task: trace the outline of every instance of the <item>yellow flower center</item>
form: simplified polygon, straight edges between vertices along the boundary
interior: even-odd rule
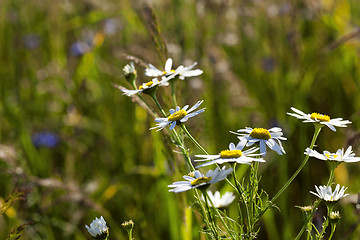
[[[328,122],[330,121],[330,117],[327,115],[325,115],[314,112],[314,113],[311,114],[310,118],[314,120],[316,120]]]
[[[145,85],[149,87],[150,86],[153,84],[153,81],[150,81],[145,84]],[[139,88],[140,90],[143,89],[143,85],[142,84]]]
[[[331,154],[325,154],[326,157],[329,158],[332,156],[334,158],[335,158],[339,155]]]
[[[194,186],[199,185],[201,184],[210,182],[212,179],[212,177],[207,177],[203,176],[205,177],[198,178],[192,181],[191,180],[191,185]]]
[[[170,72],[164,71],[163,72],[164,75],[167,74],[175,73],[175,70],[170,70]]]
[[[242,156],[242,151],[240,150],[224,150],[220,152],[220,157],[223,158],[237,158]]]
[[[263,128],[255,128],[251,131],[250,136],[254,138],[259,139],[267,140],[271,138],[271,136],[268,130]]]
[[[172,114],[168,117],[168,121],[178,121],[187,115],[187,112],[184,110],[179,110]]]

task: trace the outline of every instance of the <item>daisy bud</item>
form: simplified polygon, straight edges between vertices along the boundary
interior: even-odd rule
[[[136,78],[137,74],[137,72],[134,66],[134,64],[132,61],[131,63],[126,65],[123,69],[125,77],[128,82],[133,85],[134,82]]]

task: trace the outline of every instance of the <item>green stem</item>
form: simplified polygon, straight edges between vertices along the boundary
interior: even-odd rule
[[[271,200],[271,201],[269,202],[274,203],[277,199],[288,187],[300,172],[306,164],[309,158],[309,155],[305,155],[305,157],[302,163],[296,171],[291,177],[278,192]],[[317,138],[321,130],[322,126],[323,125],[317,124],[315,124],[315,129],[313,137],[311,142],[310,149],[313,149],[314,146]],[[260,212],[259,216],[260,216],[265,213],[268,208],[269,208],[271,204],[268,204],[264,210]]]
[[[179,124],[179,125],[190,139],[205,155],[209,155],[205,149],[195,140],[187,129],[185,125],[183,124]]]
[[[175,85],[178,77],[177,77],[174,79],[170,80],[171,91],[171,95],[173,100],[173,102],[176,108],[177,104],[177,103],[175,91],[176,87],[175,89],[176,86]]]
[[[129,240],[133,240],[132,235],[132,230],[131,228],[128,232]]]
[[[328,240],[331,240],[335,231],[336,227],[336,223],[332,223],[331,226],[331,233]]]
[[[175,129],[172,130],[173,132],[177,142],[181,149],[186,161],[187,165],[190,170],[191,171],[195,171],[195,168],[191,161],[190,156],[189,158],[189,153],[183,141],[175,130]]]
[[[164,117],[166,117],[166,113],[165,112],[161,106],[158,100],[157,99],[155,91],[152,91],[150,94],[151,97],[161,112]]]
[[[236,163],[234,163],[234,171],[232,172],[234,179],[236,188],[238,193],[240,197],[240,201],[242,201],[245,207],[246,213],[248,224],[247,230],[248,229],[249,231],[250,221],[251,223],[250,217],[248,204],[246,200],[246,196],[243,195],[243,191],[244,192],[237,179],[236,174]],[[239,208],[239,214],[242,215],[241,210],[241,208]],[[245,225],[245,222],[241,223],[241,224]]]
[[[203,204],[202,204],[200,199],[201,199],[198,193],[197,194],[198,199],[200,200],[200,204],[201,206],[209,228],[210,228],[216,238],[218,238],[217,235],[216,226],[215,228],[215,223],[211,215],[207,199],[208,195],[207,196],[206,190],[203,190],[202,192],[204,197],[206,209],[204,208]],[[210,221],[209,219],[210,217]]]
[[[257,174],[259,162],[255,162],[251,165],[250,184],[250,196],[249,200],[250,212],[251,222],[249,223],[250,231],[251,233],[253,230],[253,228],[256,220],[254,218],[254,212],[256,208],[256,194],[258,190],[258,183]]]
[[[298,234],[295,240],[299,240],[305,230],[307,225],[312,221],[313,216],[318,207],[320,203],[320,199],[317,199],[314,203],[313,209],[311,213],[309,215],[306,222],[307,224],[304,225]],[[311,233],[308,233],[308,237],[309,235]]]
[[[226,229],[228,233],[231,237],[232,239],[236,239],[232,234],[229,228],[225,222],[220,212],[221,211],[217,209],[214,205],[214,203],[213,203],[208,195],[208,194],[205,190],[204,192],[206,193],[204,193],[206,197],[212,205],[214,210],[215,210],[220,219],[222,223]]]
[[[307,220],[308,225],[312,219],[315,212],[317,208],[320,203],[320,200],[318,200],[314,203],[314,207]],[[327,186],[330,186],[331,182],[332,182],[334,177],[334,173],[336,166],[332,166],[331,169],[329,178],[327,184]],[[298,234],[296,238],[296,240],[300,239],[301,236],[305,230],[306,225],[305,224]],[[308,235],[309,237],[309,232]]]
[[[330,186],[332,181],[333,181],[334,177],[334,174],[336,166],[333,167],[332,165],[331,169],[329,179],[327,183],[327,186]]]

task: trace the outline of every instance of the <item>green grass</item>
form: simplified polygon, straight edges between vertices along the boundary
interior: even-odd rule
[[[147,130],[154,125],[153,118],[114,87],[113,83],[128,87],[121,69],[129,62],[125,56],[132,55],[161,68],[168,57],[172,57],[176,65],[197,61],[204,74],[198,79],[187,79],[178,85],[179,105],[192,104],[203,98],[206,112],[189,122],[188,128],[209,153],[216,153],[226,148],[231,141],[238,141],[230,132],[247,126],[260,127],[281,126],[288,140],[284,144],[287,154],[283,156],[271,155],[260,169],[262,176],[261,187],[272,197],[298,167],[303,159],[303,151],[310,144],[313,127],[286,115],[292,105],[308,113],[315,111],[351,120],[352,125],[335,133],[327,129],[323,130],[317,142],[318,150],[327,149],[332,152],[351,144],[356,154],[360,154],[358,140],[360,124],[359,41],[356,37],[338,45],[334,45],[348,33],[358,31],[360,8],[356,0],[330,1],[333,5],[312,5],[303,1],[295,1],[291,3],[274,1],[156,1],[151,11],[139,1],[38,1],[2,0],[0,5],[0,195],[3,200],[15,190],[27,192],[25,199],[19,200],[1,217],[0,239],[6,239],[10,231],[30,221],[22,233],[24,239],[90,239],[84,226],[100,215],[104,216],[110,228],[110,239],[127,239],[126,233],[121,227],[122,222],[133,218],[135,224],[134,239],[200,239],[201,219],[196,211],[191,214],[186,208],[193,204],[192,194],[169,194],[167,185],[180,179],[187,172],[180,154],[173,153],[169,140],[160,133]],[[308,193],[317,185],[325,184],[329,171],[322,162],[310,158],[308,165],[276,203],[281,211],[273,209],[263,217],[259,239],[293,239],[302,226],[302,213],[294,206],[310,204],[314,198]],[[356,239],[360,232],[357,226],[359,219],[354,203],[343,203],[340,207],[343,217],[338,226],[335,239]],[[343,166],[336,175],[337,182],[348,186],[348,193],[357,194],[360,184],[358,176],[359,165],[355,163]],[[32,144],[31,135],[44,130],[58,134],[61,143],[54,149],[37,148]],[[85,32],[98,33],[98,44],[82,56],[71,55],[71,45],[77,41],[84,41]],[[117,22],[117,32],[112,35],[103,34],[105,21],[111,18]],[[23,39],[34,34],[40,43],[33,49],[27,48]],[[139,81],[147,81],[142,65],[137,64]],[[168,108],[173,107],[169,96],[161,100]],[[187,142],[192,154],[200,154],[196,147]],[[270,17],[270,9],[278,9],[279,13]],[[187,229],[184,215],[194,227]],[[229,213],[238,211],[234,203],[229,209]],[[159,94],[165,95],[168,91],[160,89]],[[3,146],[10,147],[11,151],[3,150]]]

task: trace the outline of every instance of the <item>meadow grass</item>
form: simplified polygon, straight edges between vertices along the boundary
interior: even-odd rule
[[[156,1],[150,6],[141,1],[122,0],[118,1],[38,1],[2,0],[0,4],[0,192],[2,208],[6,199],[14,200],[0,218],[0,239],[7,239],[11,231],[23,225],[22,239],[91,239],[84,225],[103,215],[110,229],[110,239],[127,239],[126,231],[120,225],[131,218],[135,223],[133,234],[134,239],[207,239],[201,231],[204,223],[191,193],[174,194],[168,192],[168,185],[185,175],[187,170],[179,149],[174,150],[168,136],[148,129],[155,126],[154,117],[115,88],[113,84],[131,88],[125,79],[122,68],[131,61],[135,62],[139,83],[147,81],[143,69],[150,63],[161,68],[169,56],[178,64],[188,65],[196,61],[204,72],[201,76],[183,81],[177,85],[178,105],[183,106],[204,99],[205,112],[186,125],[193,135],[209,153],[217,153],[238,139],[230,132],[247,126],[268,128],[280,125],[288,140],[282,144],[288,154],[280,156],[272,153],[258,169],[262,180],[259,185],[271,198],[297,169],[304,157],[303,150],[309,146],[314,128],[287,115],[292,106],[307,112],[318,112],[351,120],[352,125],[335,133],[324,128],[316,144],[318,150],[327,149],[332,152],[351,144],[359,156],[359,111],[360,107],[359,80],[359,26],[360,7],[356,0],[332,1],[205,1]],[[311,159],[286,191],[276,201],[277,208],[271,208],[261,218],[258,239],[294,239],[304,223],[301,211],[294,206],[309,205],[316,198],[308,192],[327,181],[329,170],[322,161]],[[339,204],[342,217],[333,239],[357,239],[360,233],[357,194],[360,188],[359,164],[340,165],[335,172],[336,182],[346,186],[352,195]],[[34,135],[46,132],[55,136],[55,146],[35,144]],[[167,87],[157,92],[163,97],[160,101],[166,110],[174,106]],[[236,171],[238,179],[249,175],[249,167],[239,166]],[[186,138],[191,158],[202,153]],[[237,217],[237,205],[232,203],[227,211],[230,217]],[[231,191],[226,182],[221,182],[212,190]],[[321,203],[319,213],[325,213],[325,206]],[[147,95],[143,98],[156,108]],[[315,219],[322,221],[322,215],[316,214]]]

